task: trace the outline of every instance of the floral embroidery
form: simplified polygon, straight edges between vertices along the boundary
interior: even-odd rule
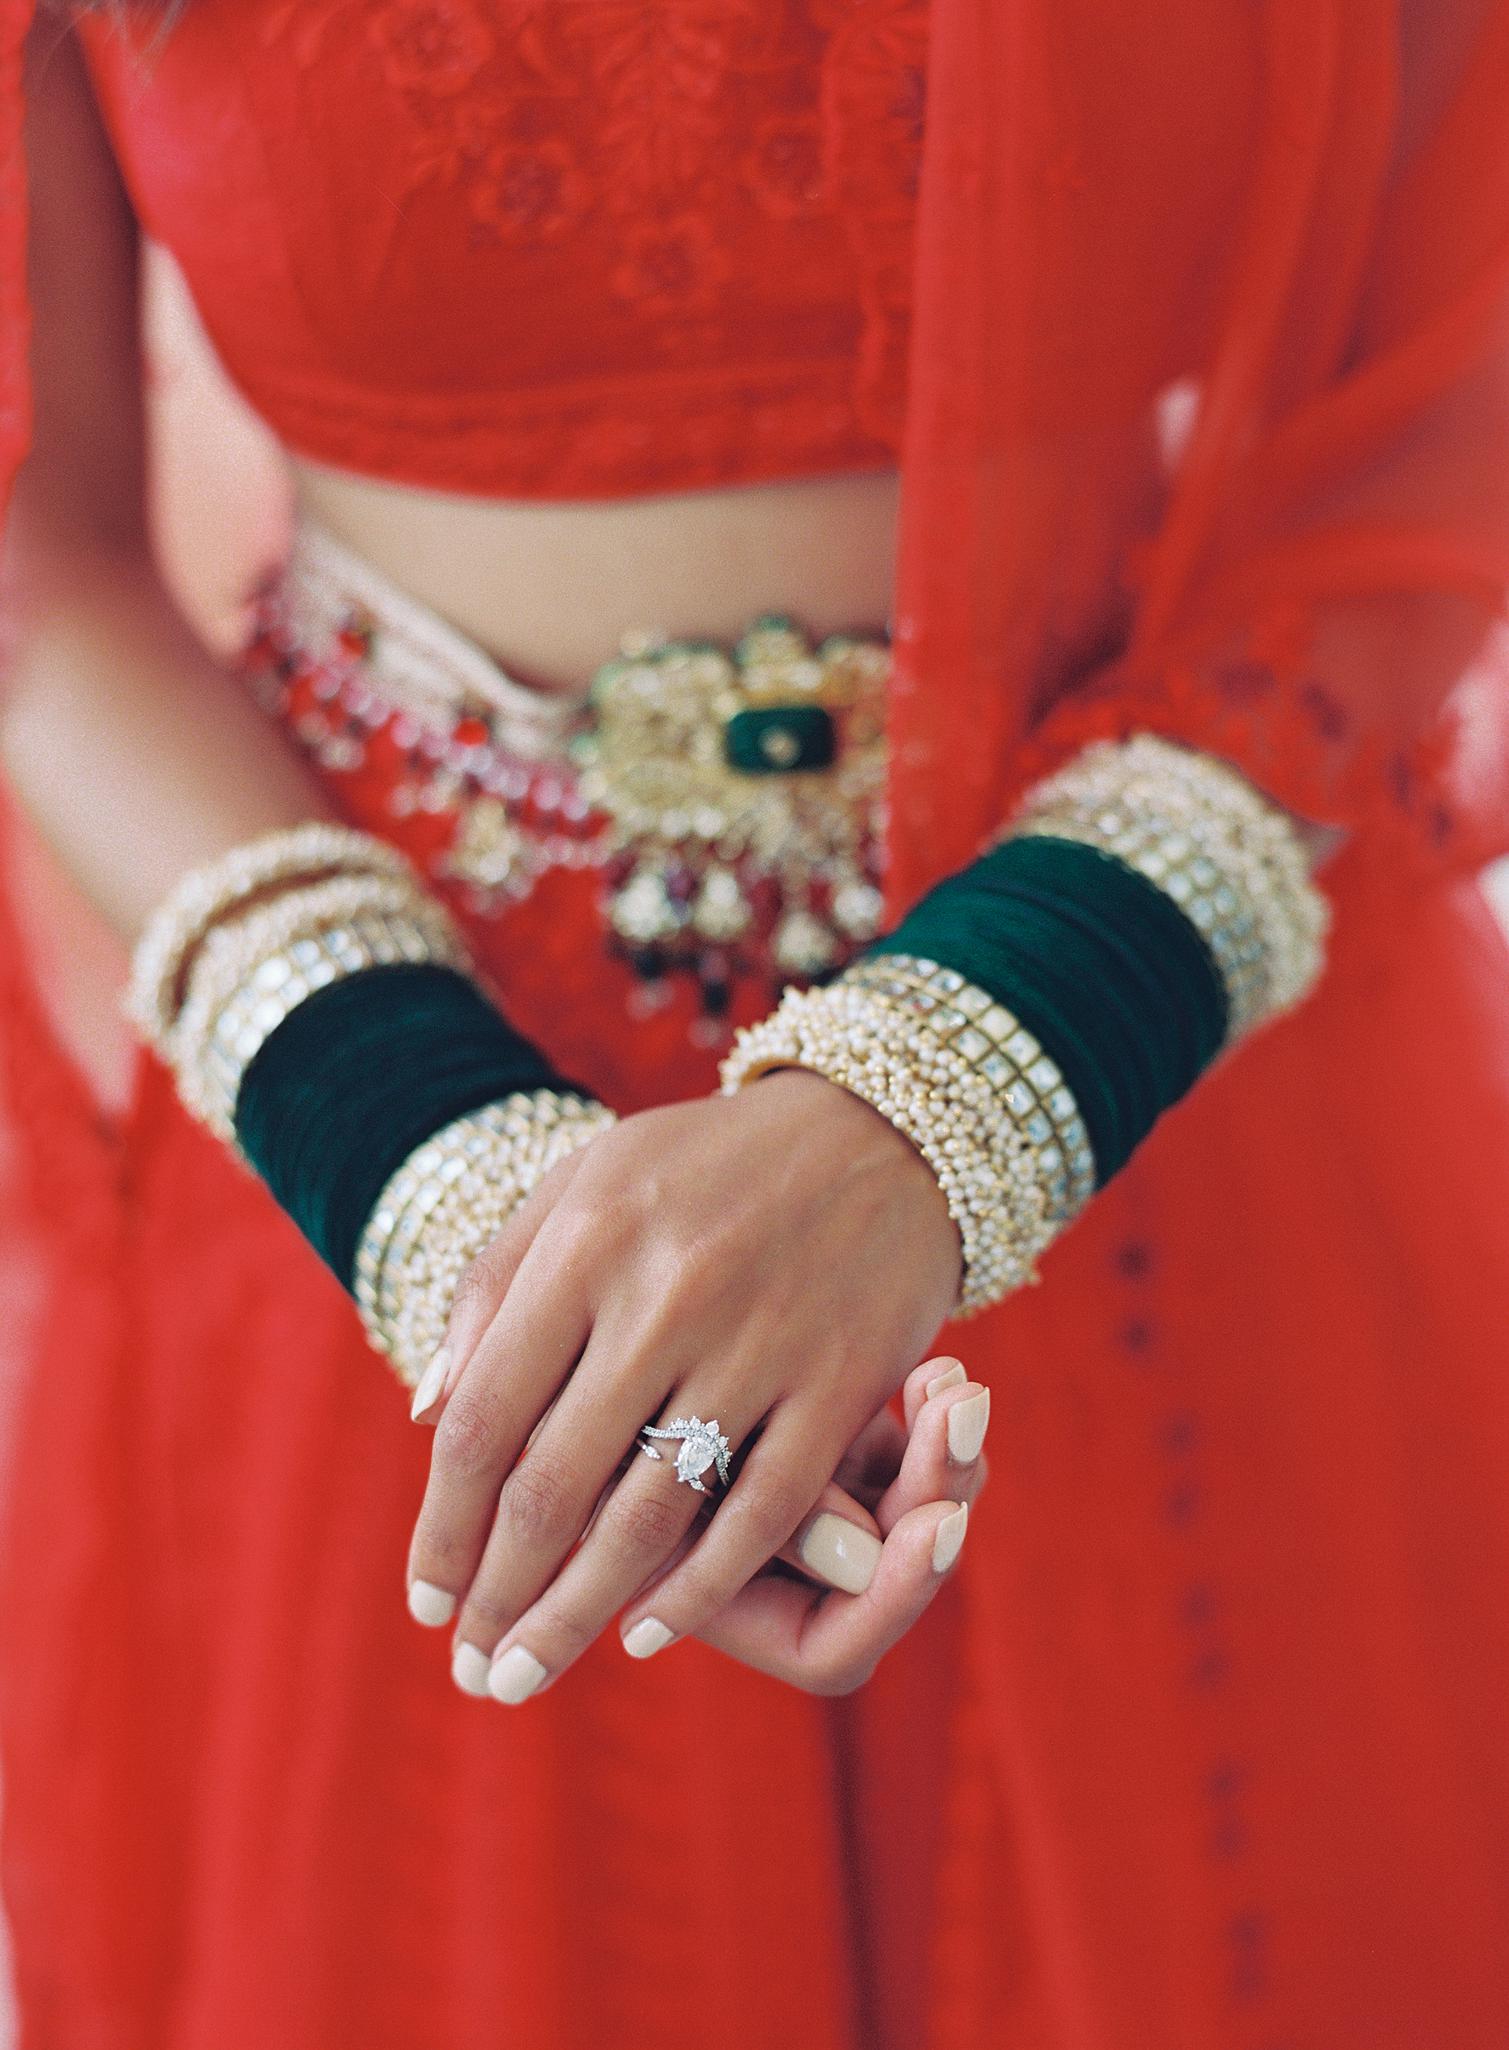
[[[889,319],[909,284],[898,269],[897,223],[913,209],[920,149],[927,0],[493,0],[285,0],[267,16],[264,33],[306,67],[319,60],[334,29],[360,23],[384,87],[400,101],[401,176],[409,192],[434,184],[460,187],[477,224],[511,236],[550,236],[594,206],[606,222],[640,223],[651,206],[663,216],[659,238],[636,235],[614,275],[625,292],[645,278],[656,305],[684,304],[719,280],[684,223],[715,192],[731,225],[743,209],[787,220],[826,206],[841,211]],[[880,249],[855,208],[883,223]]]
[[[867,317],[860,376],[869,421],[875,431],[891,438],[899,433],[904,400],[906,354],[909,337],[914,227],[921,166],[926,70],[928,10],[924,0],[814,0],[834,23],[823,88],[830,199],[845,224],[860,267],[860,287]]]
[[[822,464],[829,449],[859,450],[864,460],[899,447],[904,401],[930,0],[267,0],[252,30],[276,56],[305,133],[353,118],[370,137],[371,204],[345,240],[343,291],[395,307],[402,336],[420,319],[407,297],[414,245],[425,244],[431,262],[464,263],[472,252],[569,250],[573,270],[592,279],[614,339],[599,365],[587,326],[553,365],[557,385],[592,381],[608,363],[645,367],[648,384],[683,360],[720,367],[727,388],[746,370],[748,399],[733,430],[728,392],[678,401],[668,475],[720,476],[767,442]],[[510,460],[540,475],[581,464],[588,442],[566,419],[564,392],[534,419],[510,421]],[[648,388],[623,429],[625,464],[648,476],[654,442]],[[607,474],[614,428],[598,404],[590,440],[593,474]],[[463,398],[479,388],[476,350],[457,349]],[[772,315],[770,280],[780,303],[803,309],[804,320],[782,329]],[[542,263],[527,283],[548,293],[551,274]],[[528,390],[546,366],[530,360]]]
[[[591,191],[564,145],[549,140],[535,144],[497,147],[479,160],[473,196],[473,213],[479,221],[509,235],[547,237],[562,231],[583,213],[591,200]]]
[[[726,279],[729,269],[728,258],[705,220],[691,213],[663,221],[648,220],[631,225],[626,232],[622,260],[612,274],[610,282],[620,296],[647,311],[671,311],[692,305]]]
[[[821,127],[815,117],[771,118],[761,124],[744,162],[750,188],[770,212],[781,217],[795,217],[820,203],[824,192]]]
[[[495,51],[493,32],[476,8],[462,0],[390,0],[370,15],[367,26],[370,39],[380,55],[388,77],[400,90],[444,94],[463,92]]]

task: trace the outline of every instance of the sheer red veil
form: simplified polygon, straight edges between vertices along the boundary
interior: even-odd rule
[[[1139,721],[1226,753],[1298,810],[1461,869],[1509,840],[1509,703],[1497,630],[1509,577],[1509,9],[1499,0],[1272,0],[1232,9],[1172,0],[935,0],[899,623],[904,673],[896,714],[896,888],[902,896],[965,858],[1046,754]]]

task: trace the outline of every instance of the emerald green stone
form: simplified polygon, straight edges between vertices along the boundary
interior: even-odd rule
[[[730,716],[725,729],[725,755],[729,766],[748,774],[785,774],[825,770],[833,765],[837,750],[837,736],[831,715],[823,708],[812,704],[744,709]]]

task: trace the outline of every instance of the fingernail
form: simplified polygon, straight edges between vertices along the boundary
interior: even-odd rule
[[[798,1541],[798,1553],[805,1567],[836,1589],[853,1594],[863,1593],[871,1583],[882,1551],[881,1543],[875,1536],[833,1512],[823,1512],[814,1517]]]
[[[646,1617],[632,1627],[623,1637],[623,1647],[630,1657],[637,1659],[647,1659],[670,1644],[674,1639],[675,1633],[661,1621],[653,1617]]]
[[[523,1645],[514,1645],[493,1660],[487,1686],[494,1699],[508,1705],[518,1705],[535,1693],[546,1677],[546,1669]]]
[[[427,1627],[440,1627],[450,1622],[457,1608],[456,1598],[449,1591],[422,1580],[416,1580],[408,1588],[408,1605],[410,1613],[417,1622]]]
[[[438,1399],[443,1389],[450,1362],[450,1348],[448,1344],[440,1347],[416,1386],[411,1407],[411,1420],[417,1421]]]
[[[931,1568],[936,1575],[945,1574],[958,1558],[966,1534],[969,1513],[967,1504],[959,1504],[939,1525],[935,1535]]]
[[[470,1643],[462,1643],[456,1647],[452,1662],[452,1676],[456,1685],[467,1695],[478,1698],[486,1698],[489,1693],[490,1662],[486,1653]]]
[[[949,1457],[957,1466],[969,1466],[979,1458],[983,1446],[990,1413],[990,1390],[986,1388],[976,1395],[950,1409],[947,1420],[947,1438]]]
[[[967,1379],[966,1371],[962,1364],[955,1361],[943,1372],[926,1385],[925,1400],[929,1399],[944,1390],[964,1383]]]

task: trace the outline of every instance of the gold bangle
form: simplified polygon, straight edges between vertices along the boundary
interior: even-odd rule
[[[1060,1144],[1048,1119],[1043,1140],[1028,1138],[1024,1122],[977,1065],[916,1001],[914,991],[884,989],[849,972],[825,988],[807,992],[788,990],[772,1016],[740,1033],[721,1070],[726,1094],[778,1068],[795,1066],[817,1072],[868,1102],[915,1146],[935,1175],[960,1237],[963,1270],[957,1314],[965,1316],[987,1307],[1034,1277],[1035,1260],[1054,1236],[1068,1199]]]
[[[462,968],[466,953],[447,909],[424,895],[409,875],[332,875],[259,906],[206,935],[189,973],[189,988],[165,1048],[183,1102],[223,1140],[234,1141],[234,1108],[242,1074],[262,1044],[302,1001],[324,986],[389,959],[427,959]]]
[[[210,929],[249,898],[279,882],[311,878],[338,871],[414,877],[413,866],[400,851],[372,834],[324,821],[312,821],[292,828],[276,830],[233,848],[224,856],[184,875],[152,915],[134,948],[124,1006],[128,1019],[146,1042],[163,1052],[178,1012],[185,963]]]
[[[201,985],[197,971],[174,1041],[174,1063],[180,1094],[188,1108],[234,1146],[234,1111],[243,1075],[265,1042],[304,1001],[326,986],[372,968],[424,962],[464,969],[467,957],[445,909],[401,888],[392,902],[374,901],[375,889],[365,903],[358,888],[349,893],[349,909],[342,911],[329,884],[312,888],[330,894],[321,914],[298,923],[290,914],[299,907],[290,902],[282,932],[264,932],[260,948],[248,933],[246,952],[217,959],[213,965],[224,972],[213,984]],[[352,884],[383,882],[375,878],[351,878]],[[214,936],[229,938],[233,929],[227,927]]]
[[[1003,838],[1034,835],[1076,840],[1096,847],[1142,873],[1177,904],[1206,940],[1228,993],[1230,1041],[1301,1000],[1320,974],[1329,910],[1311,878],[1306,850],[1292,821],[1228,764],[1146,733],[1124,742],[1096,742],[1063,769],[1033,788]]]
[[[1095,1165],[1089,1137],[1076,1101],[1056,1062],[1013,1012],[956,972],[931,960],[902,954],[884,954],[865,958],[846,971],[845,981],[893,998],[902,1008],[914,1011],[926,1029],[950,1045],[977,1069],[1017,1122],[1024,1138],[1038,1149],[1037,1166],[1043,1181],[1050,1220],[1058,1226],[1071,1220],[1095,1192]]]
[[[354,1294],[370,1341],[387,1356],[404,1385],[414,1387],[443,1341],[454,1297],[466,1270],[554,1165],[617,1122],[610,1109],[566,1091],[522,1092],[456,1119],[417,1148],[390,1177],[371,1213],[358,1246],[354,1274]]]

